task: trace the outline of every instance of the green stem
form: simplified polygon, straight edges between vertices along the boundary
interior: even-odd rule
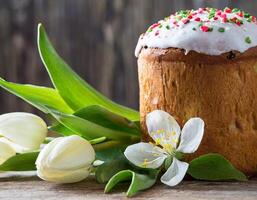
[[[107,138],[105,137],[99,137],[101,138],[97,138],[89,141],[92,145],[104,142]]]
[[[184,154],[180,152],[175,152],[175,156],[178,160],[182,160],[184,156]]]
[[[51,141],[55,139],[54,137],[46,137],[44,141],[43,140],[43,144],[47,144],[51,142]]]
[[[95,144],[93,144],[93,146],[96,152],[99,151],[100,151],[113,148],[115,147],[119,147],[128,146],[135,143],[140,142],[140,141],[139,137],[131,137],[131,142],[128,143],[128,141],[120,141],[112,140],[101,143]]]

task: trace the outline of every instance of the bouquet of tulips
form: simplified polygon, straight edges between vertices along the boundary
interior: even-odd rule
[[[98,92],[89,85],[71,69],[68,65],[57,53],[48,38],[43,26],[39,23],[38,30],[38,47],[41,58],[53,84],[54,88],[12,83],[0,78],[0,86],[34,106],[51,118],[51,123],[48,127],[43,119],[33,114],[17,112],[0,115],[0,172],[11,171],[24,171],[37,170],[37,174],[41,179],[59,184],[76,182],[84,180],[90,175],[94,175],[97,182],[106,183],[105,192],[110,192],[119,182],[130,181],[130,185],[127,192],[127,196],[133,196],[139,191],[152,187],[160,177],[162,183],[171,186],[179,184],[187,174],[196,179],[216,181],[221,180],[233,180],[244,181],[248,178],[241,172],[234,168],[229,161],[219,154],[208,154],[198,157],[189,163],[183,162],[183,155],[195,152],[200,144],[204,133],[204,121],[199,118],[192,118],[181,128],[173,117],[161,110],[156,110],[148,114],[146,122],[149,134],[156,143],[145,143],[140,141],[139,112],[115,103]],[[48,132],[54,132],[61,137],[52,138],[47,136]]]

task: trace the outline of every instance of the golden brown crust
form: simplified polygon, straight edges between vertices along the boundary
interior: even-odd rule
[[[180,49],[143,49],[138,59],[138,63],[140,90],[140,102],[141,124],[144,133],[143,139],[148,141],[150,140],[146,130],[145,121],[146,114],[156,109],[161,109],[167,111],[176,118],[182,126],[190,117],[201,117],[205,122],[205,135],[198,151],[187,158],[189,160],[202,154],[209,153],[220,153],[232,162],[236,167],[249,175],[257,174],[257,56],[257,48],[255,47],[242,54],[237,53],[235,59],[228,59],[226,54],[219,56],[209,56],[191,51],[186,57]]]
[[[234,61],[235,62],[241,60],[247,59],[253,57],[257,58],[257,47],[249,48],[246,52],[242,53],[241,53],[237,51],[232,51],[217,56],[213,56],[195,52],[196,51],[190,51],[186,56],[185,54],[185,50],[177,48],[169,48],[165,49],[155,48],[143,48],[138,56],[142,58],[146,57],[149,60],[154,60],[158,59],[159,60],[176,61],[176,62],[180,61],[188,63],[188,62],[212,64],[215,63],[230,63]]]

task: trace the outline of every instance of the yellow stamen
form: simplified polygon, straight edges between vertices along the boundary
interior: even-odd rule
[[[142,167],[145,167],[146,168],[148,164],[148,159],[145,158],[143,164],[142,162]]]
[[[156,131],[159,135],[160,134],[164,132],[164,129],[160,129]]]
[[[157,138],[155,141],[156,145],[160,145],[161,143],[161,138]]]
[[[171,144],[164,144],[163,146],[164,150],[171,154],[173,150],[171,149],[173,149]]]
[[[171,133],[172,136],[175,136],[176,134],[175,130],[174,132],[173,130]]]
[[[178,139],[177,138],[173,138],[172,140],[176,145],[178,143]]]

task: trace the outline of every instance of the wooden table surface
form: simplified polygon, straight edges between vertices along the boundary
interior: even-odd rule
[[[92,176],[82,182],[74,184],[58,185],[46,182],[41,180],[35,176],[35,172],[28,172],[24,173],[0,173],[0,200],[10,200],[31,200],[37,199],[48,200],[57,199],[64,200],[68,199],[71,200],[94,199],[126,199],[124,191],[125,185],[117,189],[111,194],[103,194],[104,185],[97,184]],[[186,181],[174,188],[170,188],[162,184],[158,184],[151,189],[140,193],[132,199],[159,199],[166,200],[164,199],[187,200],[210,200],[215,199],[222,200],[220,199],[229,200],[231,199],[236,200],[257,200],[257,179],[253,179],[249,181],[241,183],[237,182],[210,182],[190,181]]]

